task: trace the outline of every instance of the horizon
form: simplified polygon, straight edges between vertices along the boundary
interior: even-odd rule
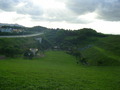
[[[111,35],[120,35],[120,34],[108,33],[106,33],[100,32],[92,28],[86,28],[86,27],[75,29],[69,29],[65,28],[67,29],[63,28],[51,28],[44,26],[39,25],[33,26],[29,26],[21,25],[17,23],[0,23],[0,24],[8,24],[9,27],[9,25],[13,25],[13,26],[15,25],[19,25],[27,28],[31,28],[39,26],[42,27],[49,29],[61,29],[74,31],[75,30],[80,30],[85,28],[88,29],[92,29],[96,31],[98,33],[106,34]],[[7,25],[6,25],[6,26],[7,26]]]
[[[39,26],[41,26],[49,28],[55,28],[66,29],[75,30],[85,28],[91,28],[97,31],[98,32],[106,34],[120,34],[120,17],[119,19],[120,13],[120,8],[119,10],[120,5],[120,1],[118,0],[113,0],[109,1],[105,0],[99,1],[101,0],[83,0],[85,1],[79,0],[37,0],[38,1],[32,0],[11,0],[3,1],[5,0],[0,0],[1,1],[0,6],[0,23],[18,24],[21,25],[28,27]]]

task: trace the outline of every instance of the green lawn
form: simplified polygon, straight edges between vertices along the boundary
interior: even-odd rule
[[[120,66],[84,66],[76,64],[76,62],[75,58],[61,51],[49,51],[45,53],[45,57],[41,58],[34,59],[32,60],[16,59],[0,60],[0,90],[119,90],[120,88]]]

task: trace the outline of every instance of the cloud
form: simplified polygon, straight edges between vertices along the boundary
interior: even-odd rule
[[[78,15],[67,8],[66,5],[67,0],[52,0],[48,2],[48,0],[41,0],[37,1],[33,0],[10,0],[4,1],[6,0],[0,0],[0,9],[7,12],[15,12],[19,14],[28,15],[30,15],[31,19],[35,21],[41,21],[56,22],[61,22],[76,23],[80,23],[84,24],[85,23],[89,23],[89,20],[85,20],[84,18],[79,17],[79,15]]]
[[[26,2],[23,4],[24,5],[19,7],[18,5],[17,12],[17,13],[22,14],[28,14],[32,16],[37,15],[42,15],[43,13],[43,11],[41,7],[33,4],[32,2]]]
[[[66,4],[69,9],[75,13],[79,15],[81,15],[89,13],[96,12],[98,15],[98,19],[101,19],[109,21],[120,21],[120,16],[119,18],[120,14],[120,0],[69,0]]]
[[[76,23],[80,23],[85,24],[83,23],[88,23],[88,20],[83,20],[83,18],[82,18],[70,11],[66,8],[62,9],[54,9],[56,8],[53,9],[45,10],[44,14],[41,16],[32,16],[31,18],[35,21],[41,21],[56,22],[61,22]]]
[[[62,22],[77,23],[88,23],[88,21],[86,20],[81,19],[83,18],[78,18],[80,17],[76,14],[72,12],[70,11],[72,10],[67,9],[66,5],[65,5],[67,0],[52,0],[48,2],[48,0],[41,0],[37,1],[31,0],[10,0],[4,1],[6,0],[0,0],[0,9],[7,12],[15,12],[19,14],[28,15],[30,15],[31,19],[35,21],[41,21],[56,22]]]
[[[15,6],[20,2],[17,0],[6,0],[8,1],[4,0],[0,0],[0,9],[4,10],[5,11],[14,11],[15,10]]]
[[[11,12],[16,12],[20,14],[36,15],[41,15],[43,12],[41,7],[39,6],[34,5],[32,2],[33,1],[27,0],[0,0],[0,9],[4,11]]]
[[[109,21],[120,21],[120,4],[120,0],[49,0],[51,1],[45,0],[0,0],[0,8],[2,11],[9,12],[16,12],[17,14],[24,15],[29,15],[32,20],[35,21],[40,22],[38,21],[56,22],[64,22],[80,24],[84,24],[93,22],[96,19],[101,19]],[[96,13],[96,15],[91,14],[93,13]],[[92,15],[89,15],[90,14]]]
[[[103,4],[100,5],[102,6],[98,8],[97,13],[99,14],[98,18],[110,21],[120,21],[120,0],[110,0],[112,1],[107,0],[109,1],[105,0]]]
[[[98,0],[69,0],[67,3],[67,7],[73,11],[74,12],[78,14],[84,14],[92,12],[94,12],[96,8],[98,5]]]

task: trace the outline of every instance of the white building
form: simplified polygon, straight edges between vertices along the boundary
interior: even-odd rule
[[[9,32],[9,33],[13,31],[13,29],[11,28],[1,28],[0,31],[3,32]]]

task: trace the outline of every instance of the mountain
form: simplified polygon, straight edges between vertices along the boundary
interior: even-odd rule
[[[18,24],[12,24],[4,23],[0,23],[0,26],[13,26],[22,27],[26,27]]]

